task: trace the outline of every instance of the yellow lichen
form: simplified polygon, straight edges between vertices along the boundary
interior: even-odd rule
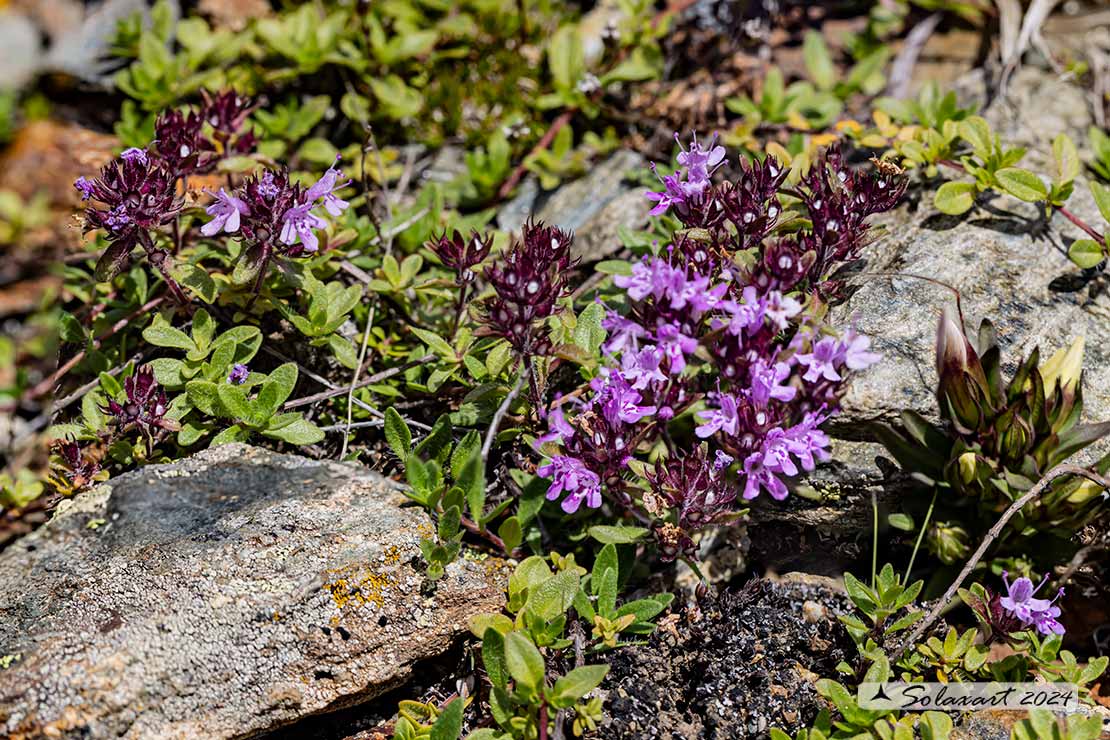
[[[385,591],[397,585],[397,581],[393,577],[369,569],[364,566],[356,565],[327,572],[330,577],[325,585],[338,609],[342,610],[350,606],[357,608],[369,603],[381,608],[385,602]],[[395,556],[398,561],[400,557],[399,550]],[[387,563],[390,556],[387,551]]]

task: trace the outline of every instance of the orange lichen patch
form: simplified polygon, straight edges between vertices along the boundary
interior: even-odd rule
[[[384,556],[384,563],[387,565],[395,565],[401,561],[401,550],[396,546],[389,546],[386,550]]]
[[[324,587],[331,594],[336,607],[340,610],[350,607],[358,608],[366,604],[373,604],[380,609],[385,603],[385,591],[398,585],[397,581],[391,576],[374,571],[364,566],[356,565],[326,572],[329,577]]]

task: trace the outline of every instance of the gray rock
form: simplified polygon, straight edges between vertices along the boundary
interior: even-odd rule
[[[622,248],[617,235],[621,227],[635,229],[643,227],[647,222],[650,203],[643,197],[642,188],[632,187],[624,181],[626,177],[647,166],[641,154],[628,150],[621,150],[591,168],[587,175],[563,185],[549,194],[541,195],[534,181],[526,181],[517,197],[503,208],[498,216],[499,229],[511,231],[518,229],[530,215],[538,220],[575,232],[573,254],[587,262],[603,259]]]
[[[169,465],[155,465],[123,476],[67,502],[50,523],[0,554],[0,653],[12,665],[0,671],[0,733],[7,737],[244,738],[284,725],[305,716],[370,699],[407,679],[416,661],[441,654],[465,628],[469,615],[501,608],[503,562],[457,561],[431,592],[423,588],[418,542],[433,531],[420,509],[402,507],[403,498],[392,482],[356,466],[318,462],[242,445],[226,445]]]
[[[27,83],[37,72],[41,62],[42,52],[42,42],[39,32],[33,23],[24,15],[8,12],[0,12],[0,90],[17,90]]]
[[[914,201],[876,220],[883,230],[865,251],[866,271],[907,273],[939,280],[959,290],[970,336],[985,316],[995,324],[1007,369],[1039,345],[1044,358],[1077,337],[1086,336],[1085,405],[1088,418],[1110,419],[1110,297],[1083,288],[1080,273],[1065,256],[1069,243],[1083,234],[1058,213],[1046,226],[1038,207],[1003,195],[961,217],[946,216],[933,209],[931,188]],[[927,281],[902,276],[880,277],[862,276],[853,281],[858,290],[833,315],[842,324],[854,319],[860,330],[870,335],[884,360],[854,379],[844,400],[844,412],[834,425],[839,436],[859,439],[862,422],[893,419],[903,407],[935,418],[934,336],[941,307],[955,305],[952,292]],[[1015,78],[1010,101],[997,104],[985,114],[1005,139],[1032,147],[1022,163],[1040,172],[1049,170],[1051,141],[1062,130],[1081,142],[1088,124],[1081,90],[1028,68]],[[1068,208],[1092,225],[1103,223],[1085,181],[1079,180]],[[1020,128],[1011,118],[1016,105],[1024,112]],[[1053,100],[1053,105],[1034,105],[1032,100]]]

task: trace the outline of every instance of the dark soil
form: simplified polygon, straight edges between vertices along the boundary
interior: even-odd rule
[[[791,575],[778,582],[759,578],[736,590],[728,590],[685,612],[673,625],[661,627],[644,646],[628,648],[612,656],[606,705],[607,723],[600,735],[609,739],[714,740],[767,737],[772,726],[791,731],[806,726],[824,705],[813,684],[817,676],[834,676],[837,663],[855,658],[855,647],[836,615],[848,612],[851,602],[824,579]]]

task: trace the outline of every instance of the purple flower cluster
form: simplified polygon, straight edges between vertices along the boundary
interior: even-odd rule
[[[65,489],[73,491],[79,491],[92,483],[101,469],[101,465],[97,460],[83,452],[78,442],[72,441],[61,441],[54,446],[54,451],[59,457],[62,463],[62,471],[60,475],[65,482]]]
[[[176,176],[142,150],[133,148],[126,151],[103,167],[98,178],[91,180],[80,176],[73,185],[88,204],[85,209],[86,228],[106,230],[109,245],[99,259],[95,271],[98,280],[109,280],[125,267],[132,251],[138,246],[144,247],[150,261],[163,275],[170,289],[183,301],[183,296],[170,275],[169,252],[155,244],[151,231],[176,220],[183,206],[183,200],[177,193]]]
[[[83,176],[75,179],[74,186],[86,204],[85,215],[87,229],[104,228],[110,243],[96,265],[97,280],[109,280],[125,267],[132,251],[139,246],[143,247],[151,264],[161,272],[170,290],[183,303],[186,297],[172,277],[170,252],[156,243],[154,231],[177,220],[184,203],[178,184],[190,174],[211,171],[221,157],[252,152],[256,144],[253,133],[240,131],[253,107],[251,102],[231,91],[214,96],[204,93],[204,103],[200,110],[191,112],[170,111],[160,115],[155,124],[155,139],[148,148],[130,147],[102,168],[99,177],[91,180]],[[206,122],[211,132],[205,132]]]
[[[145,366],[124,381],[124,390],[127,398],[123,404],[109,398],[104,412],[112,415],[121,429],[139,428],[148,441],[148,450],[153,447],[155,437],[163,431],[176,431],[179,427],[178,423],[172,419],[166,418],[169,406],[165,390],[156,382],[152,368]]]
[[[350,205],[335,193],[349,184],[350,180],[341,181],[342,173],[333,165],[318,181],[306,189],[291,182],[287,171],[266,171],[248,178],[241,187],[229,194],[222,188],[212,195],[215,201],[205,209],[212,219],[201,228],[202,235],[213,236],[219,233],[242,234],[247,243],[244,255],[246,277],[255,279],[256,291],[276,250],[292,258],[319,250],[319,239],[315,232],[327,227],[327,221],[313,211],[319,208],[336,218]]]
[[[772,235],[784,210],[777,196],[787,173],[773,158],[742,166],[740,182],[715,185],[710,176],[725,160],[724,150],[713,142],[704,148],[696,140],[679,154],[680,172],[663,178],[664,192],[649,194],[657,214],[671,209],[686,228],[661,255],[647,257],[614,279],[627,309],[609,310],[604,320],[606,361],[591,383],[589,396],[561,404],[548,415],[549,432],[536,443],[561,447],[537,473],[552,480],[547,498],[561,499],[565,511],[601,506],[604,497],[622,507],[648,513],[664,556],[690,552],[691,532],[730,513],[737,498],[752,499],[764,491],[780,501],[788,495],[787,479],[829,458],[830,440],[820,427],[837,409],[843,382],[851,371],[862,370],[878,360],[867,338],[850,329],[840,332],[822,322],[828,271],[854,256],[862,241],[866,215],[895,204],[904,184],[887,174],[875,176],[841,172],[835,153],[817,164],[800,192],[815,227],[782,237]],[[636,450],[663,440],[671,453],[651,477],[649,495],[629,480],[629,462]],[[669,421],[692,411],[695,441],[693,450],[680,448],[668,430]],[[754,259],[734,260],[739,251],[752,251]]]
[[[649,191],[645,196],[650,200],[656,202],[656,206],[650,211],[650,215],[661,215],[673,207],[678,213],[685,213],[704,202],[705,194],[711,183],[710,178],[714,170],[724,163],[726,152],[723,146],[718,146],[716,134],[707,147],[702,147],[695,136],[688,150],[682,147],[679,134],[675,132],[675,139],[681,150],[677,157],[677,161],[684,169],[668,176],[658,176],[664,188],[662,192]],[[657,171],[653,162],[652,171]]]
[[[1000,605],[1008,615],[1019,621],[1024,628],[1034,627],[1043,634],[1064,634],[1065,630],[1058,620],[1061,613],[1061,609],[1053,604],[1065,593],[1062,587],[1053,599],[1039,599],[1034,596],[1046,582],[1047,576],[1035,588],[1030,578],[1020,577],[1011,582],[1008,581],[1008,573],[1004,571],[1002,575],[1008,594],[1000,599]]]
[[[241,156],[254,152],[257,142],[252,130],[243,130],[247,117],[256,105],[249,99],[229,89],[214,96],[203,90],[203,102],[199,109],[190,111],[172,110],[162,113],[155,121],[155,138],[151,149],[162,162],[166,169],[180,177],[211,172],[222,157]]]
[[[540,323],[553,314],[558,300],[568,295],[569,272],[578,262],[570,257],[571,236],[562,230],[539,223],[528,222],[523,226],[522,235],[501,258],[485,270],[485,277],[494,290],[494,295],[484,304],[480,319],[487,333],[507,340],[519,357],[527,358],[548,353],[551,347]]]

